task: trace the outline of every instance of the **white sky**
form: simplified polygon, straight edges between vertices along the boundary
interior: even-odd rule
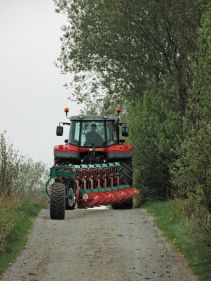
[[[52,164],[53,160],[53,147],[55,144],[62,143],[65,137],[55,137],[55,129],[59,121],[67,121],[64,114],[63,109],[66,104],[70,107],[71,115],[79,114],[79,110],[78,106],[69,102],[66,98],[71,94],[62,86],[67,80],[53,64],[59,55],[60,49],[60,41],[61,31],[60,27],[64,24],[66,19],[64,15],[55,13],[55,8],[52,0],[0,0],[0,132],[6,130],[10,141],[21,153],[26,154],[36,161],[41,161]]]

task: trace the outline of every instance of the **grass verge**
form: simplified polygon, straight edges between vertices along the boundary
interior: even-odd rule
[[[8,234],[7,234],[4,247],[0,253],[0,276],[6,268],[14,261],[18,254],[24,247],[27,240],[27,238],[29,231],[32,227],[33,226],[34,218],[36,217],[40,210],[40,208],[37,204],[29,202],[23,202],[18,205],[16,215],[16,219],[14,225],[14,226]],[[11,212],[13,211],[12,209]]]
[[[171,241],[178,250],[183,254],[193,271],[198,277],[199,281],[206,281],[211,280],[211,268],[210,264],[211,260],[211,247],[206,243],[205,234],[196,230],[194,223],[190,220],[181,215],[179,217],[174,215],[175,214],[174,205],[172,205],[168,202],[149,202],[142,205],[155,217],[155,222],[158,226],[166,238]]]

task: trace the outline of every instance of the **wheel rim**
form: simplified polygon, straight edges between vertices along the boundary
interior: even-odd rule
[[[68,195],[68,202],[70,207],[73,207],[75,203],[76,198],[74,192],[72,188],[69,188]]]

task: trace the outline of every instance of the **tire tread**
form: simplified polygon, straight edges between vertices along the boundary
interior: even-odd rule
[[[50,202],[50,218],[52,219],[59,220],[63,220],[65,217],[65,184],[56,182],[51,185]]]

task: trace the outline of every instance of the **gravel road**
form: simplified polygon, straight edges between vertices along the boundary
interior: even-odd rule
[[[30,235],[29,240],[25,248],[15,262],[5,273],[2,278],[3,281],[101,281],[144,281],[148,280],[155,281],[194,281],[196,279],[190,271],[180,254],[173,248],[166,241],[161,235],[152,218],[145,209],[121,210],[99,209],[88,209],[86,210],[76,210],[66,212],[66,217],[64,221],[59,221],[49,220],[49,210],[42,210],[36,221],[34,229]]]

